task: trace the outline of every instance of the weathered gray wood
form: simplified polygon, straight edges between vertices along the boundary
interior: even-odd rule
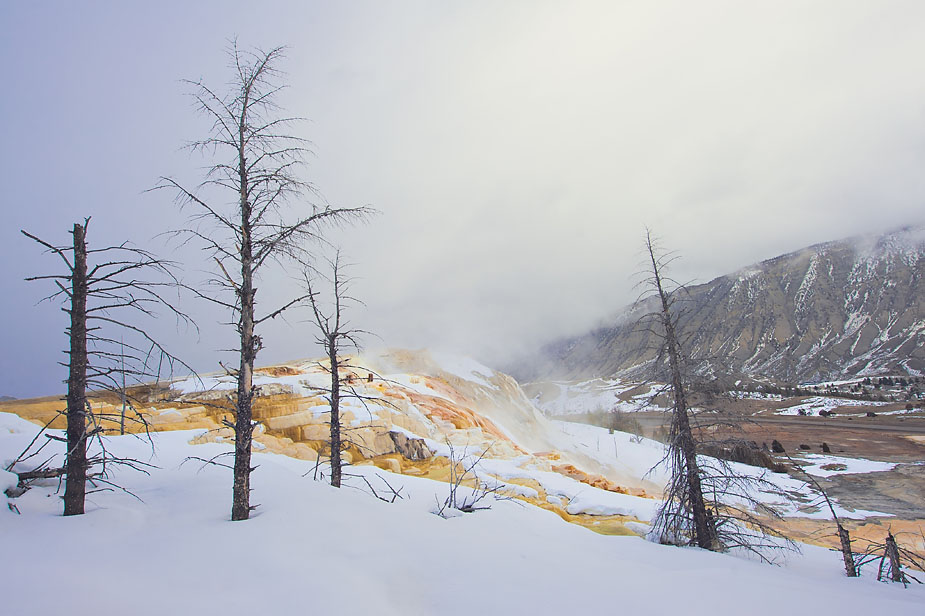
[[[340,487],[342,474],[342,462],[341,451],[342,445],[340,419],[340,383],[338,349],[338,340],[339,332],[335,331],[328,334],[326,346],[331,367],[331,415],[330,428],[331,450],[331,486]],[[336,317],[336,321],[340,322],[339,313]]]
[[[65,468],[46,468],[44,469],[16,473],[20,482],[23,482],[38,479],[56,478],[63,475],[67,472]]]
[[[890,578],[894,582],[904,582],[903,575],[901,568],[899,550],[894,537],[889,531],[885,543],[885,553],[889,563]]]
[[[849,532],[836,519],[837,526],[846,574],[849,577],[857,577],[858,573],[854,559],[851,544]]]
[[[689,407],[681,370],[681,350],[667,292],[664,288],[660,265],[656,257],[651,237],[647,236],[646,246],[652,269],[652,283],[659,297],[661,306],[659,318],[670,371],[672,403],[672,438],[669,444],[670,454],[675,456],[677,463],[673,465],[673,473],[682,473],[683,477],[674,476],[671,481],[674,485],[684,484],[683,494],[671,494],[668,498],[681,498],[687,501],[684,505],[690,509],[694,543],[704,549],[716,550],[720,549],[714,520],[707,509],[701,486],[701,473],[697,459],[696,443],[690,426]]]
[[[240,113],[237,119],[238,137],[237,143],[239,191],[240,235],[239,255],[241,283],[238,289],[240,307],[238,328],[240,337],[240,364],[238,369],[235,430],[235,451],[233,491],[232,521],[248,520],[250,511],[250,483],[253,418],[253,373],[258,347],[254,329],[254,307],[256,291],[253,285],[254,266],[253,259],[253,205],[250,198],[250,176],[248,172],[245,134],[247,130],[248,116],[253,84],[253,80],[242,84]]]
[[[87,408],[86,388],[87,384],[87,265],[86,224],[75,223],[73,227],[73,266],[71,270],[70,314],[70,331],[69,371],[67,399],[67,452],[65,466],[66,472],[64,502],[64,516],[84,514],[87,472],[86,442]]]

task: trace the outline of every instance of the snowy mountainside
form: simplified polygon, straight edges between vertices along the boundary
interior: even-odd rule
[[[683,297],[680,325],[695,373],[706,376],[743,374],[770,377],[792,382],[899,373],[918,375],[925,373],[925,258],[925,228],[907,228],[875,238],[857,238],[821,244],[780,256],[692,288]],[[556,342],[544,348],[539,366],[521,368],[517,376],[531,380],[553,376],[603,376],[637,374],[651,367],[657,343],[647,328],[637,326],[638,317],[648,311],[646,304],[626,312],[619,320],[579,337]]]

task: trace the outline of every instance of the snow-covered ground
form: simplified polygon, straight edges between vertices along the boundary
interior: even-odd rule
[[[800,415],[801,410],[804,415],[818,415],[820,411],[831,411],[839,407],[872,406],[882,406],[892,404],[889,402],[878,402],[862,401],[850,399],[821,396],[806,398],[801,403],[776,411],[775,415]]]
[[[562,435],[556,444],[561,450],[575,453],[582,452],[598,460],[600,464],[618,467],[623,472],[637,476],[646,475],[659,485],[663,485],[667,479],[665,467],[659,464],[664,456],[664,447],[661,443],[648,439],[639,439],[630,434],[619,432],[608,434],[608,430],[593,426],[560,421],[556,423],[561,430]],[[805,482],[782,473],[773,473],[764,469],[730,461],[727,466],[740,476],[768,481],[774,486],[771,490],[755,494],[756,499],[787,517],[807,517],[815,519],[828,519],[828,511],[815,506],[807,506],[800,503],[815,501],[818,495],[814,489]],[[839,473],[862,473],[889,470],[896,465],[869,460],[845,458],[851,462],[847,469]],[[838,515],[843,518],[858,519],[875,516],[890,517],[887,513],[848,509],[835,502],[834,506]],[[603,506],[606,498],[585,494],[584,499],[595,498],[597,507]],[[716,466],[717,462],[710,457],[700,456],[701,464]],[[817,456],[832,460],[820,462],[819,467],[835,461],[833,456]],[[797,502],[783,497],[781,493],[801,497]],[[587,506],[585,511],[596,513],[596,506]],[[640,506],[638,518],[643,519],[644,506]],[[803,456],[810,460],[814,456]]]
[[[761,400],[780,401],[784,398],[781,395],[750,391],[740,390],[727,392],[731,398],[739,400]]]
[[[447,485],[424,479],[387,474],[370,466],[349,469],[381,488],[383,476],[405,496],[392,505],[373,498],[357,477],[339,491],[311,478],[312,463],[277,455],[255,453],[254,502],[261,504],[249,522],[229,522],[231,472],[183,459],[190,456],[208,457],[231,449],[223,444],[189,445],[193,431],[154,433],[155,453],[146,442],[130,436],[110,438],[112,452],[157,464],[149,476],[121,469],[113,477],[143,500],[118,491],[91,494],[86,515],[63,519],[53,480],[15,500],[20,516],[3,506],[0,512],[0,613],[14,615],[179,614],[201,616],[216,614],[360,613],[420,615],[604,613],[663,614],[859,614],[864,613],[921,614],[925,590],[843,577],[838,554],[808,545],[777,568],[734,555],[656,545],[636,537],[604,536],[563,522],[555,514],[514,501],[493,501],[492,509],[445,520],[433,514],[436,500],[444,499]],[[0,461],[14,457],[35,433],[36,427],[12,415],[0,415]]]
[[[911,415],[914,417],[918,417],[925,418],[925,409],[919,408],[914,408],[912,409],[901,409],[890,411],[881,411],[877,412],[877,415],[882,415],[886,416],[895,415]]]
[[[258,372],[253,377],[254,385],[258,387],[279,387],[297,395],[306,396],[316,395],[325,387],[330,385],[330,377],[322,372],[308,373],[294,375],[272,376]],[[172,389],[182,394],[189,394],[205,392],[220,392],[234,390],[236,386],[236,378],[230,375],[207,375],[200,377],[189,377],[175,381],[171,385]],[[314,362],[305,361],[306,366]]]
[[[807,463],[801,465],[804,471],[812,475],[820,477],[828,477],[841,474],[861,474],[875,472],[883,472],[892,470],[898,465],[893,463],[862,459],[820,454],[804,454],[797,459]]]
[[[194,441],[202,430],[153,433],[154,446],[134,436],[109,438],[110,452],[156,465],[148,475],[118,469],[114,478],[142,500],[118,491],[91,494],[86,516],[63,519],[54,479],[13,500],[18,516],[0,495],[0,614],[161,614],[166,610],[188,614],[281,613],[336,610],[392,614],[537,614],[614,611],[704,614],[741,613],[744,601],[750,613],[856,613],[854,608],[874,609],[878,601],[897,601],[894,613],[913,613],[925,596],[921,590],[901,591],[872,581],[842,579],[838,555],[813,546],[787,557],[780,568],[766,566],[740,556],[658,546],[637,537],[603,536],[564,522],[557,514],[516,499],[492,501],[490,510],[444,519],[433,514],[447,496],[448,484],[418,477],[388,473],[371,465],[350,467],[346,487],[338,491],[312,478],[315,462],[271,453],[274,441],[255,442],[252,503],[261,503],[250,522],[229,522],[231,471],[186,460],[232,451],[229,443]],[[662,443],[588,425],[549,420],[536,410],[513,379],[467,359],[443,354],[398,351],[365,356],[362,363],[377,374],[375,382],[355,381],[360,393],[387,396],[388,404],[347,402],[353,428],[397,432],[422,441],[438,457],[453,454],[467,465],[487,451],[475,469],[481,482],[506,496],[550,503],[565,515],[629,515],[626,528],[644,535],[666,479]],[[267,426],[322,428],[328,408],[318,396],[328,377],[315,360],[260,371],[254,380],[266,393],[292,392],[306,404],[266,418]],[[762,502],[788,516],[826,518],[829,512],[781,499],[780,491],[814,500],[813,490],[803,481],[734,463],[735,471],[771,480],[778,489],[758,495]],[[627,384],[588,381],[563,398],[573,409],[628,399],[634,405],[650,395]],[[0,463],[4,468],[35,435],[38,427],[12,415],[0,414]],[[173,388],[193,401],[231,388],[228,378],[215,376],[174,382]],[[149,409],[165,421],[179,420],[192,409]],[[404,496],[390,505],[374,498],[366,482],[385,496],[391,494],[386,482]],[[882,514],[847,510],[835,503],[839,516],[860,518]],[[88,596],[84,605],[65,609],[69,596]],[[847,473],[881,470],[853,461]],[[52,440],[44,453],[61,455],[64,444]],[[16,482],[14,476],[0,472],[0,490]],[[671,582],[670,598],[662,591]]]

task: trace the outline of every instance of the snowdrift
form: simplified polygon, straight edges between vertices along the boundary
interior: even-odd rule
[[[920,614],[925,595],[920,588],[903,589],[866,579],[843,578],[836,553],[810,546],[775,568],[733,555],[655,545],[637,537],[600,535],[561,521],[556,514],[512,500],[494,501],[492,509],[445,520],[432,514],[435,500],[444,496],[446,485],[409,475],[390,475],[370,464],[352,467],[353,488],[335,489],[311,478],[315,462],[277,454],[255,453],[254,501],[261,504],[249,522],[229,522],[231,472],[185,460],[189,456],[212,457],[230,449],[225,443],[190,444],[202,431],[155,432],[153,453],[148,442],[130,435],[109,439],[113,454],[147,460],[156,465],[148,475],[118,470],[114,478],[139,498],[120,492],[91,494],[86,515],[63,519],[52,480],[16,499],[20,516],[4,507],[0,511],[0,613],[15,615],[159,615],[167,613],[201,616],[219,615],[359,612],[392,615],[540,614],[622,612],[638,614],[857,614],[884,610],[894,614]],[[0,412],[0,459],[16,455],[36,433],[34,424]],[[403,496],[390,505],[360,488],[360,477],[381,488],[383,475]]]

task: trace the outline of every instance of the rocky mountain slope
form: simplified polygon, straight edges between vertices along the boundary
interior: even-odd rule
[[[925,268],[925,228],[906,228],[875,238],[857,238],[821,244],[775,258],[691,288],[679,296],[680,324],[692,362],[692,372],[702,375],[759,375],[794,382],[884,374],[921,375],[925,370],[925,286],[921,283]],[[559,341],[544,348],[541,365],[525,376],[532,378],[555,376],[601,376],[644,372],[656,356],[657,340],[638,320],[653,308],[651,299],[628,311],[614,322],[577,338]]]

